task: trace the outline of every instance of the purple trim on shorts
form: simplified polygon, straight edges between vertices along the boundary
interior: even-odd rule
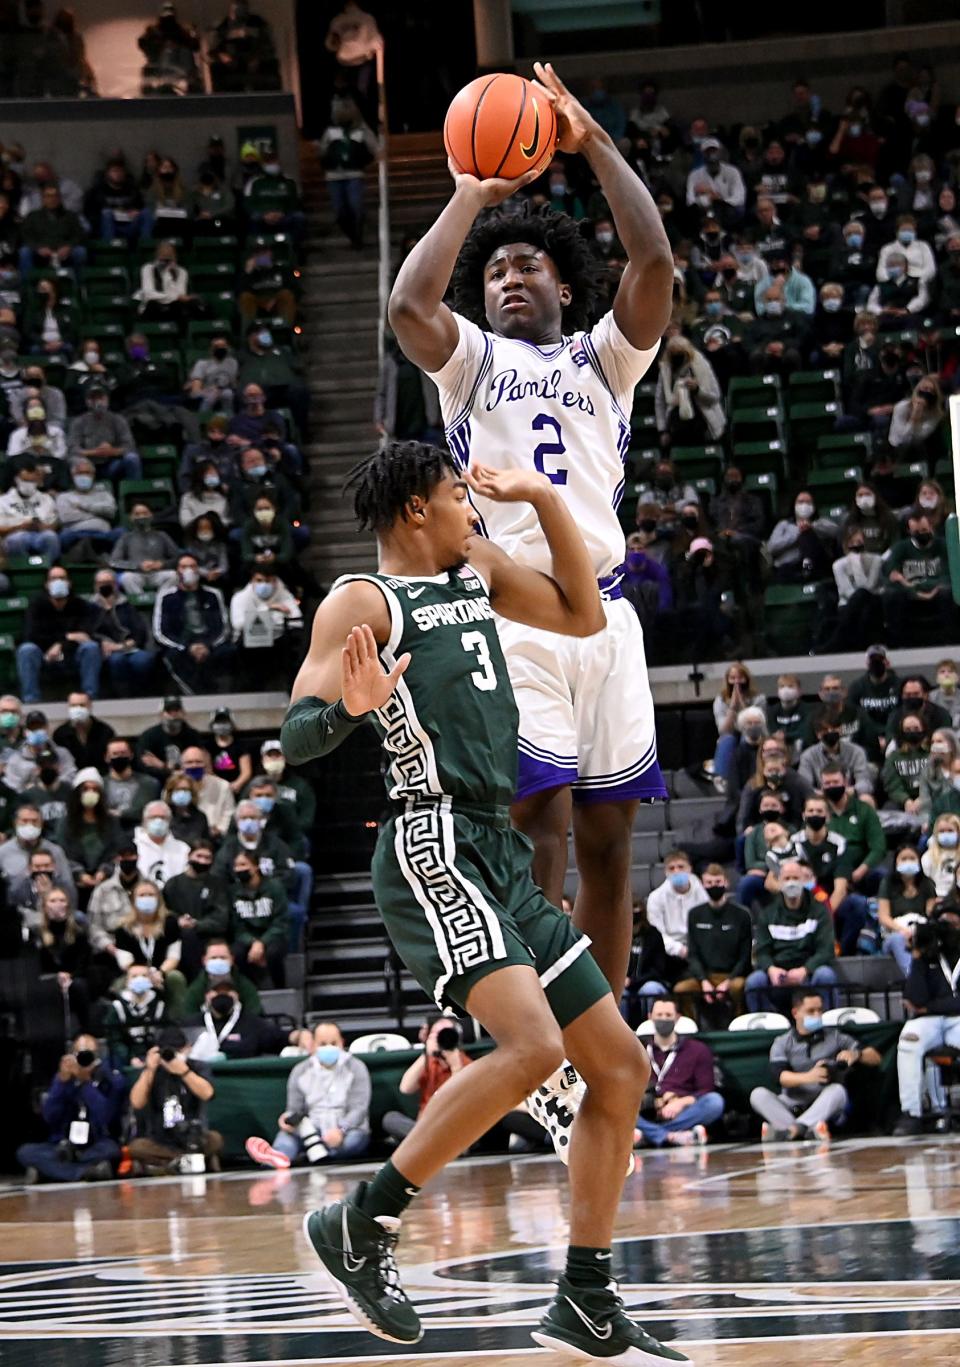
[[[518,774],[515,801],[548,789],[573,785],[577,778],[576,766],[561,766],[535,759],[521,751],[518,755]]]
[[[582,790],[574,787],[573,797],[576,803],[591,803],[657,799],[666,800],[669,796],[658,762],[653,762],[643,773],[630,780],[606,787],[592,787]]]

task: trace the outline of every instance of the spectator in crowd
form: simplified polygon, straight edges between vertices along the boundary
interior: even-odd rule
[[[171,832],[171,810],[164,800],[153,800],[144,805],[142,823],[135,828],[134,837],[138,854],[138,865],[142,877],[154,882],[161,888],[168,879],[185,871],[189,854],[189,847],[187,843],[176,838]]]
[[[767,543],[767,548],[772,561],[775,580],[780,583],[795,583],[822,580],[830,574],[837,527],[829,519],[817,517],[813,495],[802,489],[796,496],[794,503],[794,517],[781,519],[776,525]]]
[[[159,796],[160,785],[157,779],[150,774],[135,770],[133,766],[133,748],[127,740],[115,738],[107,743],[105,755],[106,768],[105,793],[108,808],[128,830],[139,825],[143,810],[147,803]]]
[[[136,745],[136,760],[138,765],[163,781],[168,777],[170,772],[181,765],[183,751],[189,746],[203,744],[203,739],[199,732],[187,721],[181,697],[176,694],[169,694],[161,700],[161,719],[159,723],[146,729],[141,735]]]
[[[661,353],[655,399],[657,424],[661,446],[693,445],[717,441],[723,434],[726,424],[720,387],[709,361],[683,336],[673,336]]]
[[[165,3],[160,6],[158,18],[145,29],[137,41],[145,59],[141,74],[141,94],[146,95],[181,95],[202,93],[202,86],[196,56],[200,48],[200,40],[193,26],[180,22],[174,3]]]
[[[164,788],[163,797],[171,809],[171,835],[191,846],[198,840],[208,838],[209,828],[205,817],[197,806],[198,786],[188,777],[181,772],[170,775]]]
[[[953,730],[948,728],[940,728],[932,731],[930,741],[928,762],[921,776],[919,793],[920,803],[919,813],[924,830],[929,830],[933,819],[932,812],[935,805],[953,791],[952,777],[954,764],[960,757],[960,744]]]
[[[832,571],[836,584],[839,608],[832,631],[825,648],[832,650],[843,650],[862,645],[878,634],[883,622],[883,608],[881,599],[883,570],[880,554],[867,551],[864,536],[857,527],[849,527],[842,535],[843,555],[833,562]]]
[[[855,736],[857,743],[861,745],[872,763],[879,763],[887,743],[885,735],[888,718],[900,701],[901,680],[892,667],[885,645],[875,644],[868,647],[866,655],[866,671],[851,683],[848,696],[849,705],[857,710],[858,726]]]
[[[692,910],[707,900],[703,884],[693,872],[691,860],[685,851],[677,849],[669,852],[664,856],[664,881],[651,892],[647,900],[647,916],[650,924],[660,931],[666,951],[672,960],[671,973],[685,973],[687,968],[688,948],[687,943],[689,915]]]
[[[151,970],[154,984],[163,990],[171,1016],[178,1018],[182,1013],[181,1005],[187,984],[179,967],[182,949],[180,931],[175,918],[166,906],[159,885],[141,877],[133,889],[131,914],[117,928],[115,935],[118,965],[125,970],[131,962],[143,963]]]
[[[38,921],[33,933],[33,946],[36,952],[40,979],[48,981],[62,997],[64,1016],[77,1021],[81,1029],[87,1030],[89,1018],[89,991],[86,979],[90,960],[90,948],[86,927],[78,922],[69,894],[58,886],[51,886],[40,896]]]
[[[857,711],[848,701],[846,688],[840,674],[826,673],[823,677],[818,693],[819,705],[815,705],[809,714],[807,727],[803,737],[805,747],[813,744],[817,738],[817,727],[822,722],[827,722],[840,731],[843,740],[854,740],[859,726],[859,717]]]
[[[229,783],[223,778],[212,773],[210,752],[202,746],[189,746],[182,751],[181,760],[183,773],[198,786],[197,806],[206,818],[211,836],[218,841],[225,835],[233,819],[236,808],[236,801]],[[308,828],[312,825],[312,814],[315,810],[315,801],[312,790],[308,788],[310,821]],[[298,787],[289,800],[294,804],[304,800],[305,794]]]
[[[631,1027],[635,1027],[638,1021],[647,1017],[650,1005],[654,998],[668,995],[670,989],[668,985],[676,976],[664,946],[662,935],[648,920],[645,899],[638,899],[634,902],[632,940],[627,980],[621,1003],[621,1012]]]
[[[144,964],[134,963],[127,968],[123,987],[109,1000],[104,1015],[104,1029],[108,1057],[112,1066],[142,1068],[148,1051],[156,1042],[160,1030],[166,1023],[166,1005],[162,991],[155,986],[151,969]]]
[[[178,549],[166,531],[158,530],[153,526],[153,511],[148,503],[137,500],[129,508],[130,531],[123,533],[114,545],[110,558],[110,565],[117,572],[119,582],[125,594],[138,595],[150,591],[157,592],[176,583]]]
[[[231,0],[226,15],[213,30],[213,38],[208,54],[211,65],[211,77],[214,92],[280,90],[280,75],[270,25],[263,17],[251,11],[247,0]]]
[[[216,586],[229,576],[229,560],[226,528],[216,512],[206,512],[195,518],[185,530],[183,541],[184,553],[192,554],[197,561],[202,584]]]
[[[743,865],[745,872],[736,889],[737,902],[749,909],[753,918],[759,903],[765,902],[779,890],[779,870],[782,862],[793,855],[792,838],[794,826],[783,817],[783,801],[775,794],[767,794],[761,807],[757,823],[746,833],[743,849]]]
[[[727,779],[728,790],[732,807],[736,811],[743,787],[756,775],[764,742],[769,736],[765,712],[760,706],[743,708],[737,718],[737,739]]]
[[[948,898],[954,892],[958,862],[958,847],[960,843],[960,817],[952,813],[944,813],[936,818],[928,845],[922,856],[921,865],[923,872],[933,882],[937,898]]]
[[[877,317],[880,332],[895,330],[905,327],[913,315],[922,314],[929,306],[929,293],[926,281],[919,277],[909,275],[907,257],[899,247],[888,255],[885,264],[885,278],[874,286],[867,300],[866,309]],[[882,267],[878,261],[878,273]]]
[[[73,781],[73,788],[66,804],[66,810],[54,836],[55,841],[62,849],[73,867],[81,905],[85,905],[90,893],[107,875],[106,867],[112,861],[113,853],[123,837],[118,821],[108,810],[104,801],[103,780],[97,769],[90,766],[79,770]]]
[[[10,403],[10,415],[17,421],[21,421],[25,415],[24,411],[27,403],[38,401],[42,406],[45,416],[52,422],[63,428],[66,420],[66,398],[62,389],[48,382],[43,366],[34,363],[24,367],[22,378],[23,386],[18,394],[13,396]]]
[[[51,753],[61,778],[70,782],[77,770],[71,753],[59,745],[51,742],[49,727],[45,713],[40,710],[31,710],[25,717],[22,738],[4,753],[3,783],[7,789],[19,793],[41,781],[41,769],[51,762]]]
[[[294,288],[295,280],[291,269],[276,259],[274,250],[269,245],[258,245],[246,260],[240,281],[238,303],[242,324],[249,325],[258,317],[270,316],[278,319],[290,329],[296,320],[297,304]]]
[[[918,235],[916,218],[910,213],[900,215],[897,221],[896,238],[881,247],[878,260],[876,278],[881,283],[895,275],[895,263],[901,258],[905,263],[908,276],[928,284],[935,278],[937,267],[933,250],[928,242]]]
[[[255,495],[249,517],[244,515],[241,527],[241,559],[245,569],[251,572],[254,567],[267,567],[284,576],[289,576],[293,568],[294,547],[289,522],[280,514],[275,493],[269,490],[264,490]],[[242,512],[242,504],[235,510]]]
[[[264,773],[276,786],[278,798],[293,809],[301,837],[308,837],[313,829],[316,811],[316,797],[313,785],[286,762],[279,739],[266,739],[260,747],[260,763]]]
[[[927,732],[922,719],[913,714],[903,718],[897,733],[895,745],[888,746],[880,778],[888,803],[916,820],[910,824],[920,827],[920,781],[928,763]]]
[[[711,135],[701,141],[700,150],[703,156],[703,165],[691,171],[687,179],[686,200],[688,206],[698,205],[701,209],[724,213],[726,219],[731,223],[742,216],[746,201],[746,188],[740,170],[721,157],[721,146],[718,140]]]
[[[649,632],[659,614],[668,613],[673,605],[673,591],[667,566],[652,554],[653,536],[640,530],[628,535],[626,542],[626,554],[621,591],[637,613],[645,632]],[[659,510],[653,505],[653,514],[659,516]]]
[[[285,987],[285,960],[288,936],[288,911],[286,890],[278,878],[263,876],[257,857],[240,848],[232,859],[232,879],[228,887],[228,900],[233,938],[233,952],[241,971],[260,983],[268,975],[274,987]]]
[[[752,924],[749,912],[730,897],[726,874],[721,864],[709,864],[701,878],[707,900],[692,908],[688,917],[687,944],[687,975],[674,985],[674,994],[687,1015],[692,1015],[691,1000],[699,997],[705,1010],[732,1005],[734,1015],[743,1011],[745,979],[751,968]]]
[[[925,377],[917,384],[910,398],[904,398],[894,405],[887,437],[888,443],[894,450],[896,461],[904,463],[938,458],[942,450],[942,429],[945,417],[942,394],[934,377]]]
[[[828,765],[843,772],[846,784],[854,789],[858,797],[872,802],[874,785],[866,755],[862,747],[843,738],[838,724],[828,715],[819,715],[813,725],[817,741],[802,752],[797,771],[810,789],[820,790],[822,786],[822,774]]]
[[[751,1107],[763,1118],[762,1141],[801,1140],[811,1136],[825,1141],[831,1139],[831,1124],[841,1124],[851,1104],[846,1088],[837,1078],[844,1076],[846,1069],[861,1065],[877,1068],[883,1060],[873,1047],[862,1048],[856,1039],[836,1027],[825,1026],[823,1022],[823,995],[807,988],[799,988],[794,992],[791,1013],[794,1023],[790,1030],[778,1037],[771,1046],[770,1063],[774,1083],[780,1094],[762,1086],[751,1091]]]
[[[919,852],[911,844],[903,844],[896,851],[893,872],[880,884],[878,904],[878,917],[883,939],[883,952],[893,957],[904,978],[909,976],[912,964],[912,948],[916,926],[928,918],[936,903],[936,891],[933,882],[922,870]]]
[[[51,747],[43,747],[37,753],[38,772],[35,782],[21,791],[20,803],[35,803],[42,813],[44,834],[52,839],[56,839],[56,831],[66,811],[67,801],[72,791],[72,784],[62,780],[56,751]],[[10,789],[11,800],[8,804],[6,816],[7,821],[12,813],[12,802],[17,799]]]
[[[757,771],[743,786],[737,811],[736,824],[737,834],[747,833],[761,814],[765,799],[774,795],[778,803],[777,814],[794,823],[798,823],[801,817],[804,802],[811,792],[810,785],[789,765],[786,747],[776,734],[763,739],[757,758]]]
[[[252,778],[253,768],[247,743],[239,736],[229,708],[221,707],[212,714],[210,722],[211,730],[207,748],[211,756],[212,768],[214,773],[228,782],[234,795],[239,796],[246,788]],[[198,735],[197,742],[202,743]]]
[[[914,950],[904,993],[905,1000],[915,1012],[901,1030],[897,1053],[901,1116],[894,1130],[895,1135],[917,1135],[924,1131],[923,1104],[925,1087],[929,1090],[931,1105],[935,1114],[948,1114],[948,1102],[938,1067],[926,1069],[925,1054],[939,1047],[960,1048],[960,997],[956,986],[960,972],[960,926],[955,912],[951,911],[933,921],[917,925],[914,935]]]
[[[854,854],[848,850],[845,836],[829,826],[830,806],[826,797],[814,794],[804,803],[803,826],[792,838],[792,845],[798,859],[814,871],[817,886],[829,897],[829,909],[834,918],[836,938],[842,954],[856,954],[859,936],[868,921],[868,905],[866,896],[851,890]],[[830,785],[835,793],[841,786],[846,796],[846,785],[842,769],[836,768],[829,776],[833,781]]]
[[[289,1045],[299,1044],[302,1033],[299,1028],[286,1029],[260,1014],[247,1012],[240,1001],[238,991],[231,978],[225,977],[209,990],[198,1013],[186,1022],[189,1027],[200,1032],[192,1042],[190,1058],[196,1060],[245,1059],[278,1053]]]
[[[865,552],[883,555],[900,535],[897,519],[872,484],[864,482],[856,486],[853,505],[846,515],[841,530],[844,537],[852,530],[859,530],[863,539]]]
[[[141,235],[145,235],[150,223],[143,214],[143,195],[123,156],[112,155],[84,198],[84,213],[94,232],[107,241],[123,240],[134,245]]]
[[[75,1038],[70,1049],[61,1059],[57,1073],[41,1101],[41,1114],[48,1131],[47,1141],[22,1144],[17,1151],[17,1159],[25,1171],[25,1180],[29,1185],[43,1178],[54,1182],[92,1181],[112,1178],[120,1150],[117,1138],[127,1088],[122,1075],[100,1057],[98,1040],[84,1032]]]
[[[180,555],[176,563],[176,582],[160,589],[154,607],[153,632],[165,663],[175,681],[187,692],[218,692],[217,683],[222,688],[223,670],[232,661],[233,649],[229,643],[230,631],[225,605],[220,590],[200,584],[198,563],[193,556]]]
[[[61,543],[58,533],[59,521],[55,499],[42,489],[43,477],[38,465],[30,458],[18,469],[13,486],[0,496],[0,534],[2,538],[4,555],[8,558],[40,555],[53,562],[60,557]]]
[[[229,415],[233,412],[239,365],[237,358],[232,352],[229,335],[218,334],[210,339],[208,356],[196,360],[191,368],[189,378],[184,387],[190,399],[195,401],[200,412],[207,413],[217,410]]]
[[[42,402],[37,398],[27,398],[24,403],[22,420],[11,432],[5,449],[14,470],[34,463],[39,467],[45,466],[59,470],[60,466],[51,466],[51,461],[60,462],[66,458],[66,439],[62,428],[59,424],[49,420]]]
[[[136,846],[128,834],[117,841],[112,872],[93,889],[87,909],[87,921],[92,952],[91,973],[91,986],[93,995],[101,995],[117,977],[122,968],[116,940],[119,927],[132,922],[134,914],[133,896],[135,888],[140,879]]]
[[[793,674],[783,673],[777,677],[777,699],[770,721],[772,735],[782,737],[786,752],[792,757],[798,757],[801,747],[801,739],[806,727],[812,706],[801,697],[801,686],[799,678]]]
[[[943,535],[944,527],[950,508],[942,487],[935,479],[926,479],[921,481],[917,488],[916,505],[926,511],[932,529],[936,535]],[[935,449],[933,455],[940,455],[939,450]]]
[[[165,240],[158,243],[154,260],[145,262],[141,267],[140,286],[133,296],[138,303],[138,316],[145,321],[157,322],[172,321],[182,326],[196,309],[197,297],[189,292],[189,274],[178,262],[175,242]]]
[[[110,399],[107,389],[94,382],[85,388],[86,412],[71,419],[68,436],[68,454],[74,460],[81,457],[93,463],[95,469],[109,480],[129,479],[134,480],[142,478],[142,466],[129,425],[123,416],[110,410]]]
[[[848,788],[842,768],[826,765],[821,774],[822,792],[827,805],[829,831],[842,837],[846,842],[846,854],[850,869],[849,880],[855,890],[869,897],[876,894],[883,876],[886,853],[886,841],[880,820],[873,805],[863,800]]]
[[[277,346],[269,327],[256,321],[245,331],[246,347],[240,358],[240,370],[237,381],[242,386],[253,381],[263,386],[267,393],[269,404],[290,408],[300,432],[305,434],[309,427],[309,392],[304,382],[302,371],[290,354]]]
[[[423,1051],[406,1070],[399,1084],[400,1096],[418,1098],[417,1117],[414,1118],[402,1111],[392,1110],[386,1112],[382,1121],[383,1130],[388,1137],[398,1140],[405,1138],[414,1128],[417,1119],[437,1091],[454,1075],[473,1062],[462,1048],[462,1034],[458,1021],[446,1015],[430,1016],[420,1030],[419,1039],[423,1046]]]
[[[437,388],[431,377],[424,372],[405,356],[392,333],[385,340],[385,352],[380,371],[374,406],[374,426],[379,435],[395,440],[413,440],[436,442],[442,430],[443,424]]]
[[[94,638],[98,623],[98,614],[91,604],[73,592],[67,570],[55,564],[47,573],[45,590],[31,598],[27,608],[24,635],[26,639],[17,647],[16,657],[21,696],[25,702],[38,702],[41,696],[40,684],[42,671],[56,675],[79,675],[80,690],[92,698],[98,697],[101,665],[100,647]]]
[[[728,779],[731,772],[734,751],[737,743],[737,718],[745,708],[759,708],[765,712],[766,696],[757,690],[748,667],[741,661],[734,661],[727,669],[722,688],[713,701],[712,708],[718,735],[718,740],[713,763],[713,772],[717,777]]]
[[[92,460],[81,456],[70,459],[70,488],[57,492],[55,500],[57,521],[60,525],[60,547],[65,553],[79,542],[88,541],[93,553],[108,551],[122,533],[113,525],[117,512],[116,499],[109,484],[96,478],[96,467]]]
[[[301,196],[295,180],[285,175],[275,145],[264,146],[260,170],[249,179],[244,188],[244,209],[246,217],[253,230],[265,234],[288,234],[298,243],[303,239],[306,223]]]
[[[922,629],[922,638],[929,638],[943,621],[944,610],[949,598],[949,580],[945,541],[934,534],[928,514],[920,507],[910,509],[907,520],[907,537],[895,542],[885,559],[889,589],[885,601],[890,634],[896,645],[906,644],[909,626]]]
[[[329,1158],[334,1161],[363,1156],[370,1144],[369,1114],[372,1088],[369,1072],[361,1060],[346,1051],[341,1031],[334,1023],[322,1022],[315,1027],[313,1053],[294,1067],[288,1077],[286,1109],[278,1120],[279,1128],[271,1146],[258,1137],[247,1140],[247,1151],[257,1163],[285,1169],[301,1155],[311,1164]]]
[[[737,552],[748,566],[756,566],[756,553],[763,538],[765,518],[762,506],[756,494],[744,491],[744,475],[738,467],[729,465],[724,473],[722,491],[710,499],[709,513],[714,529],[713,536]]]
[[[349,96],[339,96],[334,99],[331,109],[331,121],[317,144],[318,157],[323,168],[335,218],[339,227],[355,249],[362,249],[364,230],[364,186],[366,169],[378,156],[377,138],[364,121],[356,101]]]
[[[225,937],[212,935],[204,948],[200,970],[189,985],[183,1004],[185,1012],[189,1015],[198,1013],[209,992],[227,978],[232,982],[245,1013],[262,1014],[262,1006],[259,994],[251,980],[237,968],[232,951]]]
[[[706,1044],[692,1036],[677,1033],[678,1009],[674,999],[664,998],[653,1003],[649,1017],[654,1027],[654,1037],[646,1046],[652,1073],[650,1090],[644,1100],[644,1110],[650,1110],[655,1119],[649,1119],[641,1112],[637,1119],[634,1137],[635,1145],[705,1145],[708,1141],[707,1126],[719,1120],[724,1111],[724,1100],[716,1089],[714,1056]]]
[[[909,716],[918,717],[928,735],[936,729],[950,726],[950,714],[932,700],[928,683],[923,675],[911,674],[899,681],[899,701],[887,716],[884,740],[886,746],[895,741],[903,721]]]
[[[113,728],[92,713],[92,699],[80,690],[67,695],[68,719],[53,732],[53,741],[71,754],[78,768],[92,766],[101,770],[104,764],[107,744],[114,736]]]
[[[119,696],[142,696],[150,692],[155,668],[156,653],[147,648],[148,636],[147,622],[119,589],[115,573],[109,568],[97,569],[90,602],[101,611],[96,636],[114,693]]]
[[[80,216],[64,207],[61,191],[56,184],[45,184],[42,190],[40,206],[27,212],[22,223],[22,245],[19,255],[20,272],[24,277],[33,268],[78,268],[86,263],[85,232]]]
[[[755,957],[756,969],[746,979],[746,998],[748,1011],[775,1009],[787,989],[804,984],[829,989],[836,981],[833,927],[829,912],[812,895],[806,886],[804,865],[796,858],[787,858],[779,865],[779,892],[760,910],[756,923]]]
[[[185,976],[192,981],[200,970],[205,945],[214,937],[223,937],[228,931],[228,909],[225,882],[213,871],[214,845],[210,837],[202,836],[191,841],[187,870],[164,883],[164,899],[170,911],[177,919],[182,935],[181,960]],[[192,1008],[199,1011],[199,1002]]]
[[[299,602],[279,577],[268,568],[254,570],[248,583],[231,596],[229,611],[231,627],[235,640],[247,645],[247,637],[251,621],[267,615],[270,624],[269,643],[275,646],[289,639],[290,633],[299,633],[304,623]],[[256,668],[256,657],[251,649],[246,649],[243,666]],[[264,662],[269,672],[272,662],[268,659]]]
[[[184,1153],[198,1151],[203,1153],[212,1171],[218,1171],[223,1142],[222,1136],[206,1126],[206,1105],[214,1097],[214,1087],[204,1064],[190,1060],[187,1037],[178,1026],[166,1026],[161,1030],[156,1044],[147,1053],[143,1069],[131,1088],[130,1099],[136,1122],[137,1136],[129,1142],[129,1151],[134,1163],[134,1175],[160,1175],[179,1172]]]

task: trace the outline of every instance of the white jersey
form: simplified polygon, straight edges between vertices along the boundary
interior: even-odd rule
[[[490,333],[454,313],[460,336],[451,358],[432,377],[438,387],[448,443],[454,458],[464,467],[475,461],[496,468],[533,468],[547,475],[561,490],[586,542],[599,580],[619,570],[624,558],[624,536],[616,514],[624,491],[624,461],[631,441],[630,420],[634,388],[655,358],[658,347],[641,351],[629,344],[609,311],[593,328],[544,347]],[[551,556],[534,509],[525,503],[498,503],[473,495],[484,533],[519,563],[550,573]]]

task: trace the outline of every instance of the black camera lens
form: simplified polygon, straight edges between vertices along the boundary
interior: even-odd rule
[[[460,1043],[460,1036],[458,1030],[453,1027],[444,1027],[438,1031],[436,1036],[437,1046],[440,1050],[446,1052],[454,1050],[458,1048]]]
[[[92,1051],[88,1049],[78,1050],[75,1057],[77,1062],[80,1067],[85,1068],[93,1064],[96,1058],[96,1054]]]
[[[167,1046],[160,1049],[160,1058],[165,1062],[171,1062],[176,1056],[176,1050],[171,1047]]]

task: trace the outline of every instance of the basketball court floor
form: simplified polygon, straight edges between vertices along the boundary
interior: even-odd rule
[[[364,1169],[189,1177],[107,1184],[0,1188],[0,1362],[5,1367],[205,1367],[215,1364],[382,1364],[386,1363],[509,1364],[530,1360],[552,1367],[571,1361],[537,1349],[529,1338],[564,1252],[566,1172],[552,1157],[461,1161],[429,1189],[407,1219],[399,1257],[406,1284],[424,1319],[426,1338],[412,1351],[387,1345],[358,1329],[327,1290],[299,1231],[304,1208],[338,1197]],[[659,1338],[679,1340],[699,1367],[793,1367],[802,1364],[960,1364],[960,1143],[922,1139],[853,1141],[826,1146],[732,1146],[644,1153],[624,1192],[614,1257],[627,1304]]]

